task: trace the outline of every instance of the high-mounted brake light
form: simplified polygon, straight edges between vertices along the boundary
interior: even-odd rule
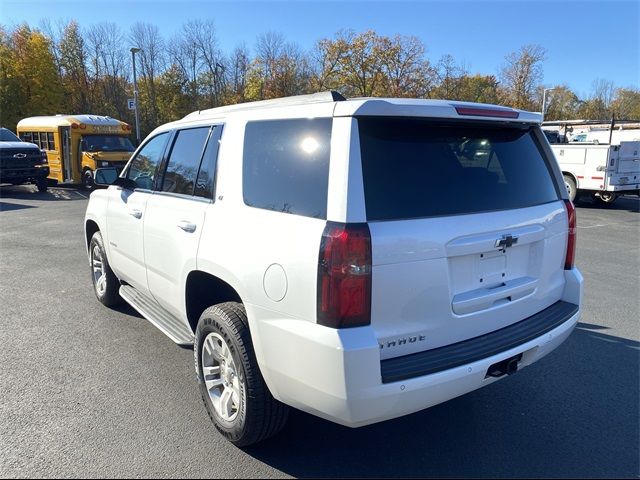
[[[565,270],[569,270],[574,267],[575,257],[576,241],[577,225],[576,212],[573,204],[569,199],[565,200],[565,205],[568,217],[568,237],[565,261]]]
[[[320,325],[336,328],[343,328],[369,325],[371,320],[371,299],[372,277],[371,240],[369,228],[366,223],[354,224],[345,224],[328,222],[323,233],[319,256],[317,294],[317,320]]]
[[[454,107],[459,115],[470,116],[499,117],[497,118],[519,118],[519,111],[501,109],[483,108],[481,107]]]

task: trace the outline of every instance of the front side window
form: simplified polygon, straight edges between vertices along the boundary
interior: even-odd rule
[[[558,200],[559,196],[546,160],[534,137],[533,127],[484,126],[462,123],[446,125],[415,119],[372,118],[358,119],[367,217],[369,221],[407,219],[523,208]]]
[[[162,191],[188,195],[193,195],[201,159],[203,154],[204,147],[210,131],[210,127],[202,127],[183,130],[178,130],[169,158],[162,185]]]
[[[330,147],[332,118],[309,119],[275,120],[250,122],[246,125],[243,161],[243,196],[246,205],[280,212],[326,219]]]
[[[167,141],[170,133],[166,132],[158,135],[147,142],[129,165],[126,176],[130,179],[136,182],[137,188],[149,190],[153,188],[156,174],[158,170],[158,166],[162,160]]]

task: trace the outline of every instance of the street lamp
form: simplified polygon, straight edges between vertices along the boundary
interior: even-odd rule
[[[138,93],[137,84],[136,71],[135,54],[141,50],[140,48],[132,47],[130,50],[132,54],[133,71],[134,91],[134,105],[135,115],[136,135],[137,145],[141,144],[140,143],[139,119],[138,110]]]
[[[557,87],[551,87],[553,88],[548,88],[543,90],[543,94],[542,111],[542,121],[544,121],[545,113],[546,101],[546,97],[547,91],[550,91],[555,89]]]

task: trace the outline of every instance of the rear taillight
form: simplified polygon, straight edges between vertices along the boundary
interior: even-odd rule
[[[565,205],[568,217],[568,238],[565,262],[565,270],[573,269],[575,260],[576,238],[577,227],[576,218],[576,212],[574,206],[570,200],[565,200]]]
[[[317,320],[320,325],[336,328],[343,328],[369,325],[371,320],[371,291],[372,281],[371,238],[367,223],[347,224],[328,222],[323,233],[319,256],[317,294]]]

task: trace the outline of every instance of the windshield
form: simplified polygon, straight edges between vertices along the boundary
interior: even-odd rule
[[[504,126],[455,124],[441,125],[422,120],[383,118],[359,118],[361,154],[367,217],[369,221],[392,220],[472,213],[530,207],[559,199],[549,168],[530,128],[511,128]]]
[[[6,142],[21,141],[18,137],[9,130],[5,128],[0,128],[0,141]]]
[[[114,135],[91,135],[82,137],[82,150],[86,152],[113,152],[117,151],[132,152],[135,150],[131,142],[127,137]]]

